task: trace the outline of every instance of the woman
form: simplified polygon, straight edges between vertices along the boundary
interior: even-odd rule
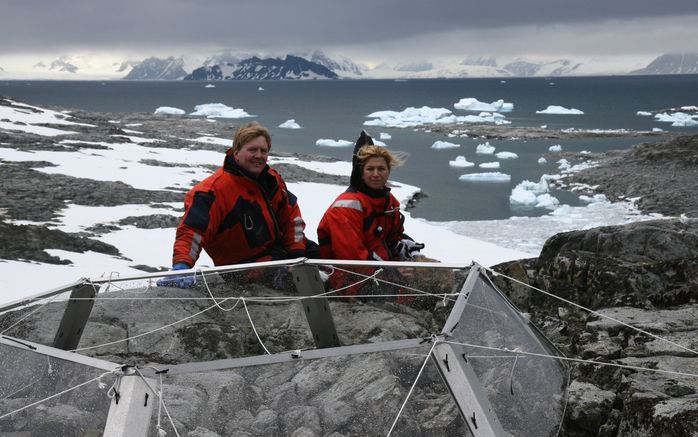
[[[404,234],[404,217],[399,211],[400,203],[390,192],[388,181],[392,168],[402,163],[402,158],[383,147],[374,145],[370,136],[363,131],[355,146],[353,158],[353,165],[349,188],[336,199],[325,213],[318,227],[318,234],[321,258],[332,259],[390,261],[401,261],[412,260],[424,246]],[[356,294],[358,290],[354,286],[347,294]],[[337,285],[338,279],[333,278],[331,285]]]

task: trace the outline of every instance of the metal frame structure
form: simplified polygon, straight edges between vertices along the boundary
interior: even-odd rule
[[[356,261],[313,260],[301,259],[183,271],[154,273],[120,278],[83,280],[1,307],[0,313],[32,302],[36,299],[50,297],[72,289],[70,299],[54,341],[54,348],[4,336],[0,337],[0,344],[31,350],[36,353],[58,358],[108,371],[116,371],[120,378],[121,405],[112,400],[104,436],[146,436],[157,393],[153,392],[151,378],[157,374],[153,369],[140,369],[137,376],[129,367],[65,351],[77,347],[94,302],[96,284],[111,282],[189,274],[238,271],[253,267],[290,267],[298,294],[308,298],[301,300],[317,349],[289,352],[267,355],[165,366],[168,375],[213,371],[260,365],[414,348],[435,341],[431,356],[451,393],[468,427],[475,437],[503,437],[505,433],[476,375],[467,360],[459,358],[455,347],[444,342],[451,336],[468,303],[468,299],[484,269],[476,264],[470,266],[435,263],[380,263]],[[348,346],[340,346],[331,312],[324,294],[325,290],[319,276],[318,266],[331,264],[394,267],[424,267],[446,269],[470,267],[470,271],[441,333],[430,337]]]

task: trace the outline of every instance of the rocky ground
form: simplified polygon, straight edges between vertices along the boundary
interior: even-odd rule
[[[570,175],[564,181],[568,184],[583,184],[594,187],[592,191],[604,193],[612,201],[624,199],[639,198],[635,204],[645,213],[658,213],[670,216],[684,215],[689,217],[698,218],[698,155],[698,135],[677,137],[660,143],[641,143],[627,150],[609,152],[603,156],[592,156],[588,158],[599,162],[598,166]]]

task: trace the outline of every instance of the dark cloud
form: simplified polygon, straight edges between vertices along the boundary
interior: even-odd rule
[[[584,22],[698,14],[698,1],[694,0],[530,0],[472,1],[458,0],[432,1],[418,0],[268,0],[121,0],[117,2],[100,0],[0,0],[1,19],[0,36],[3,42],[0,53],[19,53],[31,51],[60,51],[74,49],[143,49],[168,48],[176,55],[178,48],[198,46],[231,47],[253,50],[281,50],[366,44],[368,50],[372,44],[444,31],[505,28],[513,26],[537,25],[544,26]]]

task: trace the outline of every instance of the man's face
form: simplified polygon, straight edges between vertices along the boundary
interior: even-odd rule
[[[265,136],[258,136],[244,145],[232,153],[238,165],[248,172],[257,177],[262,171],[266,165],[268,157],[269,145],[264,137]]]

